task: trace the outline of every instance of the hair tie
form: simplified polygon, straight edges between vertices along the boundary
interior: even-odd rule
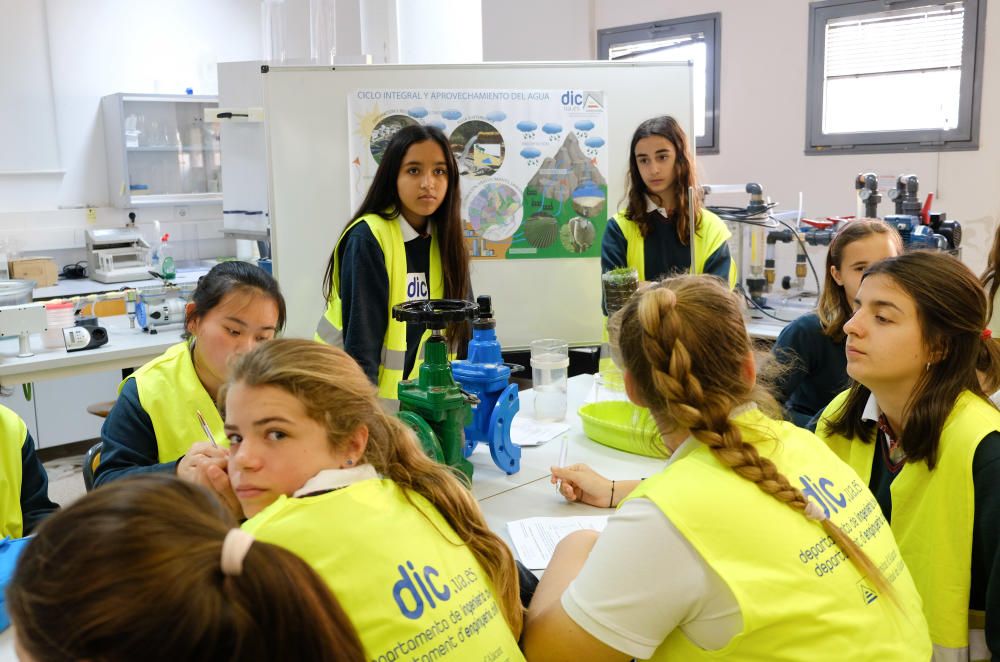
[[[224,575],[231,576],[237,576],[241,574],[244,559],[255,539],[251,534],[239,528],[233,528],[228,531],[224,540],[221,553],[221,568]]]
[[[824,510],[814,501],[808,499],[804,511],[806,518],[817,521],[824,521],[828,518]]]
[[[988,327],[981,332],[981,336],[980,336],[983,341],[987,341],[991,339],[992,337],[992,332]]]

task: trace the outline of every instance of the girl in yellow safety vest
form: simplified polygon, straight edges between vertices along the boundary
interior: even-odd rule
[[[781,331],[772,349],[774,356],[784,368],[775,381],[776,390],[790,420],[801,427],[806,427],[849,382],[846,365],[844,324],[853,314],[853,302],[863,274],[869,265],[902,252],[902,241],[896,229],[879,219],[858,219],[850,222],[836,234],[827,251],[825,282],[815,311],[798,317]]]
[[[922,597],[937,660],[983,660],[1000,655],[1000,411],[985,397],[1000,385],[1000,348],[987,327],[987,298],[975,275],[960,261],[944,253],[916,252],[878,262],[867,269],[856,295],[854,316],[845,324],[847,371],[855,383],[826,407],[816,431],[838,455],[851,465],[872,490],[893,530]]]
[[[127,475],[154,472],[176,473],[181,478],[206,485],[226,486],[227,445],[222,420],[214,404],[219,387],[227,378],[229,361],[236,355],[249,351],[259,343],[270,339],[283,328],[285,320],[285,301],[274,278],[259,267],[242,262],[224,262],[215,266],[201,279],[185,311],[185,339],[134,372],[119,385],[119,395],[102,428],[101,461],[95,473],[95,485],[99,486]],[[199,412],[212,434],[209,440],[199,418]]]
[[[47,473],[36,452],[34,441],[23,419],[14,411],[0,404],[0,537],[18,538],[30,534],[43,519],[58,509],[58,505],[49,499]]]
[[[282,339],[266,343],[236,362],[221,396],[231,448],[229,475],[233,491],[229,501],[249,517],[243,528],[258,539],[285,547],[310,563],[327,582],[359,632],[368,659],[523,660],[516,643],[523,622],[517,569],[509,548],[488,527],[474,498],[449,468],[433,462],[424,454],[411,431],[381,408],[375,388],[353,360],[340,349],[305,340]]]
[[[327,266],[323,290],[329,306],[317,326],[315,340],[343,349],[357,361],[371,381],[378,385],[380,398],[397,399],[397,382],[412,376],[422,361],[422,346],[431,333],[418,325],[409,325],[392,319],[392,306],[408,301],[426,299],[468,299],[471,295],[468,254],[463,239],[458,168],[447,138],[438,128],[414,125],[398,130],[386,147],[368,193],[339,238]],[[462,352],[470,334],[466,324],[452,324],[446,332],[452,354]]]
[[[635,129],[629,148],[626,187],[627,206],[609,219],[602,239],[601,258],[602,273],[621,267],[636,268],[639,281],[650,281],[692,271],[691,241],[694,241],[695,262],[693,272],[716,275],[733,288],[738,278],[727,241],[732,235],[721,219],[702,205],[703,197],[689,140],[679,123],[671,116],[660,116],[643,122]],[[605,330],[601,351],[601,371],[613,368]],[[692,207],[695,215],[694,239],[690,225]],[[694,197],[689,200],[689,186],[694,188]]]
[[[6,594],[6,606],[14,626],[18,659],[39,662],[82,660],[169,662],[180,660],[228,660],[241,661],[302,660],[360,662],[366,660],[354,628],[320,577],[301,559],[279,547],[255,540],[236,526],[234,518],[206,490],[166,475],[149,475],[121,481],[89,494],[46,521],[21,557]]]
[[[874,498],[857,476],[810,432],[771,417],[758,404],[774,412],[778,407],[755,382],[755,364],[739,301],[719,279],[702,276],[683,276],[667,280],[632,297],[611,320],[612,341],[630,400],[649,409],[671,457],[663,470],[634,487],[602,533],[578,532],[561,541],[530,603],[523,641],[527,659],[656,660],[928,660],[932,649],[915,587]],[[572,475],[557,471],[568,493],[592,501]],[[605,508],[622,497],[617,484],[609,480]]]

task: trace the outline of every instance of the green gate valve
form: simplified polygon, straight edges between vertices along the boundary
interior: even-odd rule
[[[448,325],[474,319],[479,307],[474,303],[462,300],[426,300],[408,302],[392,307],[393,319],[410,324],[421,324],[431,329],[431,334],[424,346],[424,360],[416,379],[399,381],[397,393],[400,407],[398,417],[414,431],[428,456],[457,470],[471,483],[473,466],[464,456],[465,435],[464,428],[471,423],[473,413],[472,406],[479,402],[476,397],[462,390],[453,379],[446,340],[443,331]]]

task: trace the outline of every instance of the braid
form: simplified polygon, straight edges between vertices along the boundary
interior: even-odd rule
[[[689,329],[709,328],[685,307],[710,306],[720,287],[704,277],[685,277],[670,279],[667,283],[676,283],[685,301],[679,301],[678,293],[664,284],[641,293],[636,304],[623,308],[615,326],[618,349],[627,368],[636,378],[643,396],[650,408],[659,412],[657,419],[675,429],[687,429],[693,437],[707,446],[719,462],[755,485],[762,491],[806,517],[817,520],[863,576],[867,576],[881,593],[896,601],[892,588],[881,572],[855,542],[810,502],[805,495],[784,476],[770,459],[761,456],[755,445],[745,441],[730,417],[732,410],[749,399],[751,387],[741,382],[739,365],[719,365],[717,348],[698,354],[698,365],[703,374],[711,379],[716,373],[726,375],[708,389],[694,372],[691,353],[682,338],[688,330],[688,340],[699,350],[698,339]],[[731,328],[714,309],[709,317],[719,326],[720,344],[726,346],[737,334],[729,335]],[[739,316],[739,327],[746,344],[739,356],[740,361],[750,349],[745,329]],[[626,318],[632,310],[639,323],[630,327]],[[641,346],[641,359],[637,361],[635,353],[628,350],[636,344]]]

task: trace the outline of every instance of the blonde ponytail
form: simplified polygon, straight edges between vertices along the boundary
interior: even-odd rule
[[[777,405],[760,388],[745,381],[742,366],[752,349],[736,298],[720,281],[712,276],[682,276],[664,281],[630,300],[609,324],[613,346],[618,359],[634,379],[640,394],[658,421],[672,429],[685,430],[709,448],[718,461],[771,496],[808,518],[818,521],[854,565],[882,593],[894,600],[893,589],[880,571],[848,535],[822,513],[779,471],[770,459],[762,457],[754,445],[744,441],[739,428],[729,419],[733,409],[754,400],[773,411]]]

